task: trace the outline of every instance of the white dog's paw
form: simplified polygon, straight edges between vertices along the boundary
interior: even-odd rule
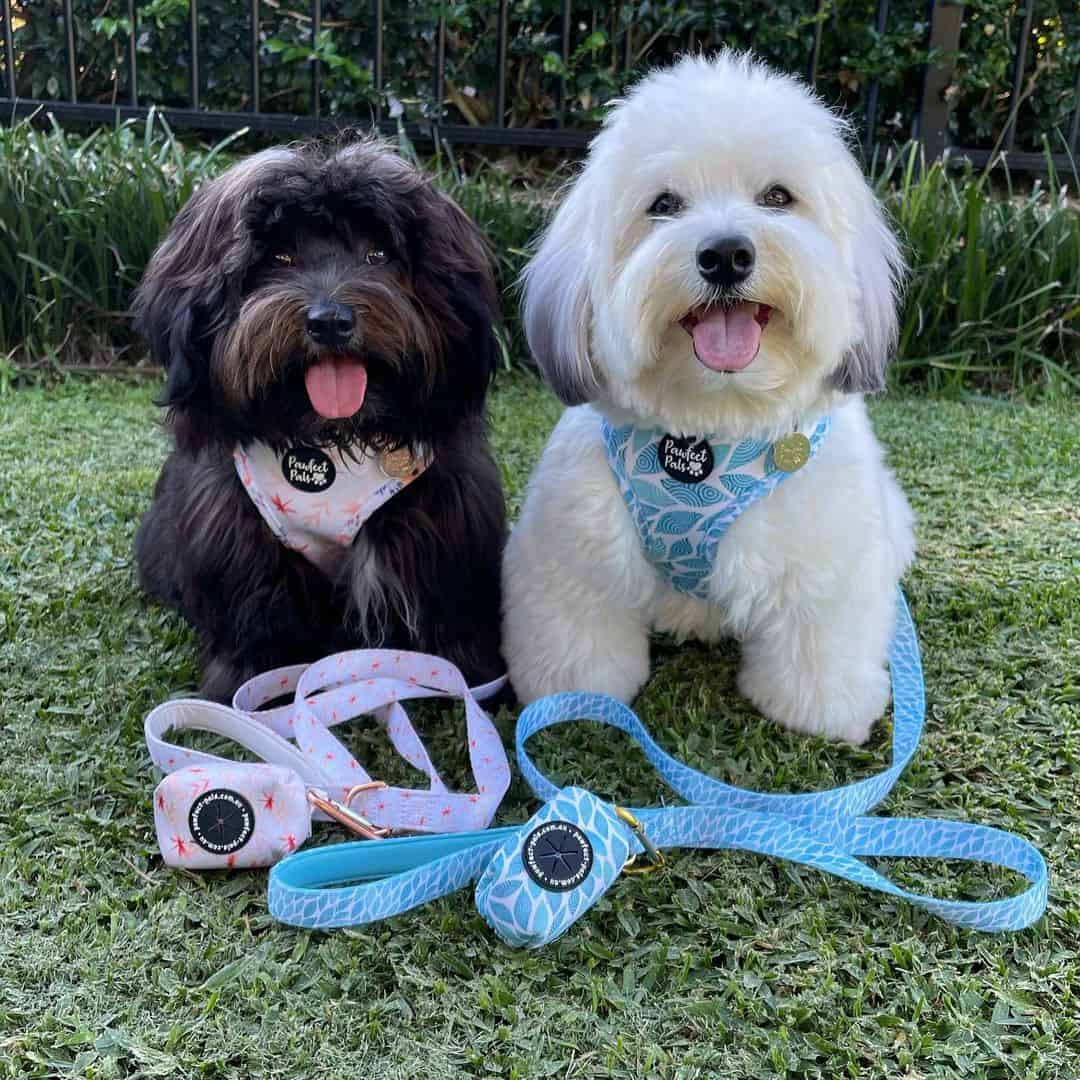
[[[737,679],[739,691],[766,716],[787,729],[805,734],[822,734],[827,738],[861,746],[868,738],[875,723],[883,714],[890,698],[889,673],[882,667],[866,667],[861,672],[842,675],[831,682],[788,674],[786,678],[765,664],[744,662]]]
[[[573,662],[560,667],[534,663],[509,663],[511,682],[520,702],[527,703],[550,694],[567,691],[578,691],[607,694],[629,704],[647,680],[650,671],[647,646],[643,656],[638,649],[615,658],[602,660],[594,656],[587,663]]]

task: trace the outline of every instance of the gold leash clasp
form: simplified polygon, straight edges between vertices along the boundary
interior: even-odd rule
[[[616,805],[614,809],[617,816],[631,828],[644,849],[644,853],[648,861],[644,864],[638,864],[640,856],[636,854],[625,862],[622,873],[632,876],[641,876],[661,869],[666,863],[664,855],[650,840],[640,822],[628,809]]]
[[[387,784],[382,781],[372,781],[367,783],[356,785],[349,790],[343,803],[330,798],[326,792],[318,789],[310,789],[307,793],[307,799],[309,803],[346,828],[363,839],[373,840],[388,837],[392,831],[388,828],[376,825],[350,807],[355,796],[366,791],[386,788]]]

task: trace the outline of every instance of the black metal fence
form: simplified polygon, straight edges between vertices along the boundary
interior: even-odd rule
[[[158,108],[172,126],[207,131],[249,130],[287,137],[355,125],[393,131],[397,124],[386,116],[384,101],[384,0],[370,0],[372,28],[368,62],[374,95],[368,116],[327,116],[322,107],[323,65],[316,55],[310,64],[310,109],[304,114],[263,111],[261,89],[260,0],[247,0],[250,26],[247,54],[250,84],[244,113],[203,108],[200,98],[200,0],[189,0],[187,23],[188,91],[186,106]],[[930,0],[925,42],[933,61],[924,66],[912,133],[921,143],[928,159],[938,158],[948,149],[952,158],[967,158],[980,168],[993,157],[1017,171],[1038,171],[1045,167],[1045,154],[1016,148],[1017,116],[1021,100],[1036,0],[1019,0],[1020,30],[1012,46],[1012,71],[1007,119],[992,148],[949,147],[950,87],[964,19],[963,0]],[[558,39],[562,65],[557,84],[557,108],[552,126],[510,126],[507,122],[507,52],[510,0],[498,0],[495,37],[494,109],[491,123],[446,122],[441,118],[447,55],[447,20],[444,12],[433,28],[431,95],[438,107],[432,116],[404,124],[407,135],[418,141],[437,139],[464,145],[581,149],[590,138],[594,128],[565,126],[566,70],[571,53],[572,2],[560,0]],[[140,99],[137,39],[139,6],[136,0],[127,0],[128,33],[123,63],[126,67],[126,101],[107,104],[79,100],[75,24],[71,0],[62,0],[64,98],[19,97],[17,91],[12,0],[0,0],[3,34],[4,79],[0,83],[0,123],[45,111],[64,123],[105,123],[146,116],[152,107]],[[864,149],[869,159],[878,148],[879,76],[867,81],[863,106]],[[1080,140],[1080,64],[1075,77],[1076,92],[1062,149],[1052,155],[1055,167],[1067,170]],[[826,0],[809,0],[817,6],[806,45],[805,77],[817,83]],[[323,27],[323,0],[312,0],[308,15],[313,53]],[[889,0],[876,0],[874,27],[880,36],[889,26]],[[629,78],[634,27],[631,23],[623,33],[624,71]],[[691,30],[684,43],[687,50],[708,47]]]

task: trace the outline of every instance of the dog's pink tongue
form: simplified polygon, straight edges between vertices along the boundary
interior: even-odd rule
[[[362,407],[366,393],[367,377],[366,369],[362,363],[354,358],[340,355],[333,355],[321,359],[306,370],[305,383],[311,404],[317,413],[327,419],[347,418],[355,413]]]
[[[758,304],[749,302],[743,302],[730,307],[717,307],[710,310],[693,325],[692,334],[695,352],[700,362],[709,369],[717,371],[738,371],[748,366],[756,356],[759,348],[762,331],[762,327],[756,319]]]

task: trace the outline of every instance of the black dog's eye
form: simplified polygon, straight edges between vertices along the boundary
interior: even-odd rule
[[[677,195],[671,192],[663,192],[653,201],[648,210],[649,215],[655,217],[670,217],[676,215],[683,209],[684,204],[682,199]]]
[[[291,266],[293,263],[293,256],[286,252],[276,252],[274,255],[275,262],[285,266]]]
[[[365,257],[367,263],[373,265],[378,265],[385,264],[388,260],[388,255],[385,249],[376,247],[368,250]]]
[[[793,203],[794,199],[790,192],[784,187],[780,185],[773,185],[760,196],[759,203],[763,206],[774,209],[785,209]]]

